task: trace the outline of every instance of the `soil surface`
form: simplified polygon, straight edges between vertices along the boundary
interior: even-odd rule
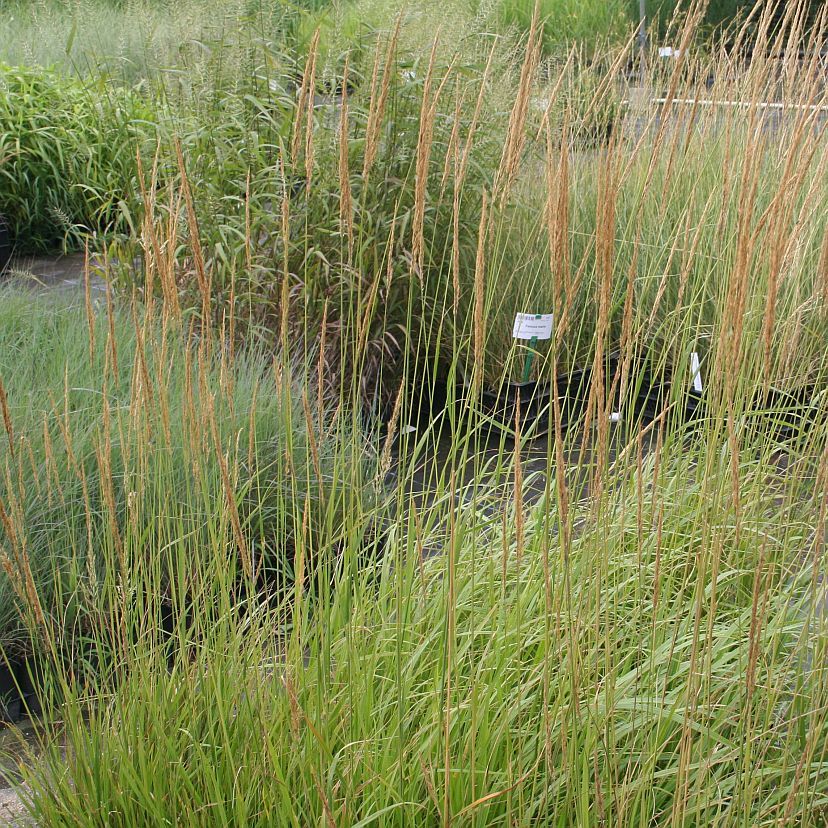
[[[19,779],[19,768],[22,763],[31,762],[34,755],[39,751],[43,734],[42,728],[38,729],[32,721],[24,720],[16,725],[0,728],[0,826],[31,826],[35,824],[28,815],[13,784]]]
[[[32,826],[35,824],[27,814],[25,809],[19,797],[15,791],[11,789],[0,789],[0,826]]]

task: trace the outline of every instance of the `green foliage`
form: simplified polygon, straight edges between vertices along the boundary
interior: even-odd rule
[[[80,245],[87,234],[126,228],[122,204],[131,197],[134,184],[136,148],[154,133],[146,106],[135,95],[107,84],[103,78],[96,82],[85,83],[44,70],[0,65],[0,213],[6,217],[18,246],[24,250],[43,250],[62,242],[69,247]]]
[[[369,55],[381,47],[375,92],[371,90],[372,65],[353,56],[349,68],[347,173],[341,167],[341,103],[337,95],[316,93],[312,115],[301,108],[292,66],[266,50],[253,52],[247,71],[230,77],[218,67],[206,86],[187,91],[178,101],[168,96],[163,108],[160,153],[154,185],[146,162],[146,188],[157,195],[150,206],[134,208],[139,216],[148,212],[163,234],[174,214],[180,236],[173,241],[185,305],[201,303],[194,289],[192,241],[180,197],[183,182],[171,136],[179,140],[198,222],[199,246],[212,281],[217,319],[224,311],[231,287],[245,299],[241,325],[272,342],[286,316],[292,342],[315,353],[324,318],[332,331],[363,331],[359,347],[351,336],[327,338],[328,377],[357,376],[364,400],[373,405],[396,391],[401,363],[409,356],[435,353],[452,323],[442,312],[451,297],[456,163],[445,160],[453,141],[455,153],[475,125],[456,214],[459,263],[473,272],[483,190],[491,187],[500,160],[509,114],[506,92],[512,82],[491,67],[485,74],[485,52],[454,60],[450,45],[436,54],[428,94],[440,92],[427,128],[430,162],[418,196],[417,163],[430,45],[415,39],[397,47],[385,73],[389,34],[375,31]],[[424,199],[422,266],[413,260],[415,212],[418,197]],[[366,176],[367,128],[383,87],[385,104],[372,133],[373,158]],[[350,192],[350,227],[342,212],[342,176],[347,174]],[[486,85],[480,113],[474,114],[479,88]],[[128,244],[121,257],[130,262],[138,251]],[[500,51],[494,65],[512,69]],[[289,308],[282,305],[284,283],[288,283]],[[307,144],[308,124],[313,132],[310,161]],[[332,76],[334,89],[341,84],[341,74]]]
[[[0,20],[0,63],[59,68],[63,73],[84,76],[104,74],[126,85],[157,79],[188,61],[199,61],[208,56],[218,41],[238,47],[260,40],[279,43],[296,21],[300,8],[324,6],[328,0],[309,0],[271,3],[264,0],[183,0],[173,3],[160,0],[6,0]]]
[[[721,26],[726,26],[734,23],[738,17],[747,13],[756,5],[757,0],[710,0],[706,8],[703,20],[703,25],[706,30]],[[676,13],[687,13],[690,4],[679,0],[646,0],[646,11],[648,19],[648,25],[654,32],[663,33]],[[640,9],[638,0],[630,0],[629,5],[630,13],[637,22],[640,18]]]
[[[381,18],[373,20],[366,16],[363,9],[355,2],[324,6],[321,10],[307,11],[300,13],[296,28],[295,38],[297,50],[300,55],[307,57],[314,36],[318,30],[317,60],[319,73],[322,79],[332,76],[341,77],[344,67],[345,56],[348,55],[349,65],[357,71],[371,55],[365,53],[364,45],[369,45],[376,40],[374,33],[376,29],[388,24],[392,13],[389,7]]]
[[[589,52],[607,44],[623,42],[628,35],[632,22],[628,15],[626,0],[542,0],[538,5],[539,20],[543,27],[542,47],[547,56],[565,54],[575,45],[583,47]],[[500,0],[495,7],[501,26],[513,27],[523,34],[529,31],[536,4],[535,0]]]
[[[395,49],[389,45],[396,19],[360,26],[332,12],[314,89],[304,56],[261,41],[217,43],[171,77],[141,86],[158,123],[143,159],[145,202],[129,208],[142,232],[124,241],[118,286],[144,304],[57,308],[14,295],[0,296],[0,370],[4,397],[0,453],[0,633],[6,654],[34,653],[62,739],[22,773],[33,818],[43,825],[450,825],[821,826],[828,812],[825,524],[828,481],[828,183],[828,143],[811,106],[826,99],[816,67],[791,65],[790,108],[700,105],[695,80],[709,64],[676,73],[673,104],[619,103],[624,54],[589,53],[520,70],[513,39],[483,33],[493,17],[448,5],[436,48],[437,3],[406,10]],[[555,312],[554,338],[538,346],[537,380],[579,365],[596,367],[582,394],[586,419],[530,445],[519,418],[496,429],[478,413],[474,389],[516,378],[527,349],[510,335],[515,311]],[[705,98],[736,103],[776,90],[776,69],[760,61],[747,76],[717,78]],[[448,378],[446,411],[408,431],[426,377]],[[380,398],[391,412],[378,464],[360,435],[361,413]],[[813,416],[781,433],[773,390],[801,390]],[[662,413],[644,422],[632,401],[663,372],[672,375]],[[691,352],[701,355],[705,405],[692,423],[683,418]],[[347,103],[335,83],[351,48]],[[307,44],[318,15],[289,31]],[[619,368],[602,375],[603,353]]]
[[[754,21],[769,4],[768,0],[710,0],[706,7],[701,26],[704,34],[708,35],[737,25],[753,13]],[[676,12],[686,13],[690,5],[688,2],[678,2],[674,0],[647,0],[646,7],[648,19],[652,32],[662,36]],[[821,0],[799,0],[807,6],[807,18],[811,23],[815,22],[822,6]],[[775,3],[774,8],[774,18],[779,22],[790,6],[785,3]],[[629,12],[634,20],[639,20],[640,10],[638,0],[630,0]]]
[[[351,540],[368,529],[353,519],[359,504],[370,497],[365,448],[349,437],[341,424],[325,427],[285,368],[283,381],[265,355],[243,351],[233,358],[224,350],[205,353],[204,342],[187,344],[182,329],[170,319],[163,325],[140,310],[96,308],[90,324],[82,307],[30,298],[6,289],[0,303],[0,370],[9,417],[0,450],[0,465],[18,470],[0,483],[0,502],[4,504],[0,580],[0,646],[8,657],[32,648],[31,627],[61,629],[61,649],[76,656],[87,635],[107,628],[121,610],[115,592],[129,572],[156,572],[155,612],[169,599],[169,584],[183,578],[195,594],[217,598],[217,590],[238,590],[237,580],[252,568],[274,592],[290,586],[298,546],[312,572],[316,555],[334,555],[347,525]],[[223,580],[199,585],[188,581],[191,571],[216,564],[224,571]],[[45,622],[24,610],[29,582],[36,592]]]
[[[315,614],[286,641],[273,638],[274,615],[263,610],[239,623],[229,611],[206,628],[200,603],[191,624],[175,634],[179,652],[171,661],[150,639],[125,650],[125,680],[102,679],[91,693],[73,696],[61,711],[67,750],[50,746],[45,762],[26,773],[37,821],[47,824],[129,825],[186,821],[190,825],[439,825],[587,825],[603,820],[612,825],[771,824],[794,809],[802,826],[820,826],[828,795],[822,768],[828,730],[805,724],[821,717],[826,693],[825,618],[813,608],[825,595],[801,557],[822,495],[795,498],[795,481],[781,482],[758,442],[750,445],[733,467],[725,437],[712,426],[689,451],[685,439],[668,434],[658,455],[613,468],[597,501],[574,502],[567,518],[550,495],[520,519],[509,503],[489,515],[447,492],[410,523],[403,515],[395,525],[393,552],[378,584],[354,574],[342,580]],[[437,542],[446,534],[444,555],[423,561],[417,557],[421,542]],[[732,497],[729,474],[740,476],[741,506]],[[502,447],[495,457],[508,481],[508,454]],[[768,479],[776,480],[778,502],[767,491]],[[563,539],[571,526],[580,527],[567,546]],[[303,618],[300,595],[293,611]]]

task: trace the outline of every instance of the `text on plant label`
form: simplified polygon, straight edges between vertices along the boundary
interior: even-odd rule
[[[550,339],[552,335],[553,325],[553,314],[537,314],[517,313],[515,319],[513,330],[513,338],[529,340],[531,339],[544,340]]]

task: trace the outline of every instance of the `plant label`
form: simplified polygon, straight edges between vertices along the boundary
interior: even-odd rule
[[[691,375],[694,391],[700,394],[703,392],[703,388],[700,373],[700,360],[697,352],[691,352]]]
[[[540,340],[547,340],[551,338],[553,327],[553,314],[535,314],[517,313],[515,319],[513,331],[513,339],[529,340],[533,339]]]

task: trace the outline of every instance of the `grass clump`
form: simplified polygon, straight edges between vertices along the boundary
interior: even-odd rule
[[[128,86],[153,80],[187,62],[200,61],[221,41],[226,48],[239,47],[257,37],[280,41],[297,17],[296,8],[319,3],[271,4],[256,0],[186,0],[173,5],[156,0],[10,0],[4,6],[4,15],[0,23],[0,59],[6,63],[45,68],[53,67],[64,73],[88,78],[103,74],[116,83]]]
[[[0,626],[4,656],[18,659],[52,639],[54,653],[80,664],[91,641],[102,644],[105,630],[116,636],[138,633],[138,626],[189,613],[186,596],[208,595],[222,605],[222,590],[239,598],[253,583],[275,595],[291,586],[299,547],[307,571],[315,571],[316,555],[369,532],[360,504],[372,495],[365,448],[338,423],[325,423],[315,401],[295,385],[289,365],[254,352],[233,354],[202,337],[200,343],[174,318],[153,318],[151,310],[68,306],[5,292],[0,313],[1,370],[5,435],[1,451],[3,543],[0,582]],[[144,616],[134,613],[135,586],[128,583],[137,572],[152,572],[157,579]],[[193,580],[200,566],[220,569],[221,579]],[[170,591],[175,583],[187,585],[174,606]]]
[[[268,52],[257,53],[257,68],[241,84],[226,78],[194,115],[174,116],[164,131],[177,136],[181,150],[180,162],[172,141],[164,141],[157,161],[145,160],[143,216],[161,240],[176,232],[170,243],[177,255],[171,262],[183,305],[201,304],[200,293],[183,287],[196,284],[196,245],[211,283],[213,315],[225,314],[230,295],[247,297],[237,311],[239,324],[272,342],[283,333],[312,354],[323,348],[329,385],[339,376],[359,376],[361,397],[376,411],[399,387],[399,366],[414,354],[433,356],[452,324],[445,307],[453,302],[460,269],[474,265],[483,191],[495,176],[509,114],[506,87],[494,68],[507,58],[478,39],[479,51],[462,60],[449,46],[403,46],[402,29],[374,32],[368,65],[349,62],[348,77],[319,87],[317,52],[308,57],[298,91],[281,68],[268,65]],[[195,223],[184,217],[184,191],[191,195]],[[132,262],[138,245],[132,244],[121,257]],[[345,99],[330,93],[347,87]]]
[[[743,442],[735,467],[720,444],[700,443],[690,457],[679,441],[665,435],[655,454],[616,466],[596,499],[559,507],[562,482],[551,480],[542,503],[522,514],[517,500],[504,516],[460,505],[450,493],[416,522],[401,518],[394,533],[393,554],[378,585],[356,576],[343,580],[285,645],[273,645],[268,611],[241,626],[228,614],[167,670],[146,645],[129,651],[130,677],[119,689],[75,697],[67,706],[68,773],[55,749],[43,769],[27,777],[34,790],[33,815],[50,823],[128,824],[185,818],[195,824],[305,824],[317,822],[400,825],[586,824],[603,819],[618,824],[771,824],[796,816],[797,825],[820,825],[828,794],[821,771],[825,753],[825,620],[817,608],[822,598],[812,527],[824,489],[800,496],[819,463],[787,480],[776,476],[771,458],[758,444]],[[409,553],[450,525],[444,555],[423,563]],[[731,474],[740,476],[740,506],[735,502]],[[774,477],[776,499],[766,496],[768,476]]]
[[[421,33],[431,19],[429,7],[399,18],[393,29],[368,32],[365,46],[351,55],[344,37],[333,69],[318,43],[304,61],[303,85],[292,93],[284,72],[269,70],[264,51],[250,82],[222,88],[223,121],[207,105],[196,118],[179,122],[188,188],[192,191],[200,244],[217,293],[214,309],[219,315],[232,285],[250,298],[250,328],[271,339],[285,326],[310,352],[324,346],[328,377],[359,375],[362,399],[387,404],[397,389],[404,360],[427,362],[432,375],[449,376],[457,363],[468,377],[474,362],[489,388],[524,376],[525,348],[510,338],[515,312],[555,313],[555,365],[548,344],[540,344],[530,367],[532,380],[591,366],[601,348],[606,355],[642,342],[641,361],[651,361],[653,341],[661,344],[653,370],[670,375],[696,351],[703,359],[723,342],[722,312],[729,297],[742,305],[738,339],[769,382],[809,387],[821,374],[825,315],[823,190],[824,142],[816,120],[822,98],[813,65],[780,122],[770,122],[765,105],[778,91],[779,78],[770,60],[742,79],[723,75],[712,92],[699,83],[706,76],[692,52],[670,72],[654,71],[651,81],[669,86],[676,102],[635,109],[623,103],[622,71],[630,54],[622,50],[592,60],[577,56],[543,66],[541,29],[535,29],[518,60],[504,41],[492,42],[472,27],[457,30],[464,50]],[[169,147],[152,182],[169,181],[172,189],[143,207],[156,223],[180,208],[183,179]],[[194,284],[190,241],[178,246],[178,282]],[[743,101],[745,107],[718,108],[693,104],[702,96]],[[781,326],[793,326],[794,339],[773,335]],[[719,167],[743,171],[721,179]],[[482,342],[485,366],[471,343]],[[349,55],[348,79],[339,59]]]

